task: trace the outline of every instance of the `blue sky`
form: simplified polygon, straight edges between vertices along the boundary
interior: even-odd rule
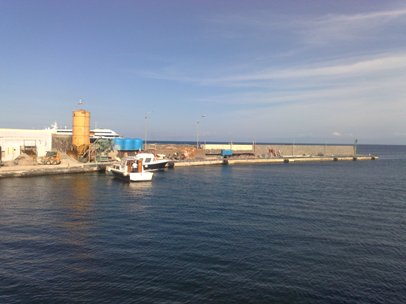
[[[92,115],[92,126],[111,128],[126,136],[143,137],[146,120],[148,124],[148,137],[157,140],[195,140],[197,120],[201,139],[211,141],[236,141],[352,143],[357,137],[360,143],[383,143],[406,144],[406,1],[343,0],[295,1],[76,1],[0,1],[0,127],[19,128],[43,128],[55,121],[62,126],[71,124],[71,113],[81,98]]]

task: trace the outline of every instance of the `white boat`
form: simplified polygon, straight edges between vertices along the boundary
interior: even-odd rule
[[[168,165],[169,161],[168,159],[158,159],[154,154],[150,153],[139,153],[135,155],[135,159],[140,160],[142,160],[145,172],[146,171],[154,171],[161,170],[165,169]]]
[[[122,160],[119,164],[114,165],[108,169],[114,176],[125,180],[131,182],[151,181],[153,176],[153,172],[146,172],[144,169],[141,158],[137,160],[134,156],[130,156],[132,157],[127,157]]]

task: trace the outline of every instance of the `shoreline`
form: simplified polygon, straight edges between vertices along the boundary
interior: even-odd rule
[[[88,164],[68,165],[59,166],[61,165],[48,165],[26,166],[2,167],[0,169],[0,178],[23,177],[45,176],[50,175],[57,175],[72,174],[87,173],[100,172],[104,171],[107,164],[93,163]]]

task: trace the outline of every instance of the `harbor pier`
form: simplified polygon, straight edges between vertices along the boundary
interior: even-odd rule
[[[314,162],[322,162],[345,161],[357,161],[376,160],[380,157],[374,156],[367,156],[362,155],[355,157],[351,156],[333,157],[297,157],[275,158],[244,158],[232,159],[224,158],[226,159],[209,160],[187,161],[177,161],[174,163],[174,167],[186,167],[197,166],[220,165],[229,165],[262,164],[278,164]]]
[[[358,155],[352,145],[276,145],[272,144],[254,145],[234,145],[228,144],[204,145],[197,147],[193,145],[177,144],[150,144],[148,151],[156,155],[161,156],[169,160],[168,168],[178,167],[232,165],[275,164],[279,164],[319,162],[355,161],[375,160],[379,157],[372,155]],[[23,177],[62,174],[72,174],[96,172],[104,171],[106,167],[113,164],[121,158],[127,155],[126,153],[114,153],[109,156],[109,161],[83,163],[71,157],[65,153],[61,152],[63,155],[61,164],[55,165],[27,164],[23,162],[17,165],[9,164],[5,166],[0,166],[0,178],[11,177]]]
[[[42,166],[42,165],[15,166],[9,167],[0,167],[0,178],[15,177],[25,177],[38,176],[53,175],[74,174],[98,172],[102,172],[105,171],[106,166],[111,163],[80,163],[76,164],[49,165]]]

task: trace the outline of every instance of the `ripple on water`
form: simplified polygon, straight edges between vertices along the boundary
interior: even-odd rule
[[[183,168],[155,174],[152,184],[125,184],[103,175],[95,174],[0,180],[1,201],[0,206],[0,302],[8,303],[29,302],[96,302],[100,303],[205,302],[290,303],[294,302],[325,303],[406,303],[405,283],[406,265],[404,257],[406,242],[406,195],[403,189],[406,179],[405,160],[400,160],[395,167],[390,160],[374,162],[360,162],[317,164]]]

